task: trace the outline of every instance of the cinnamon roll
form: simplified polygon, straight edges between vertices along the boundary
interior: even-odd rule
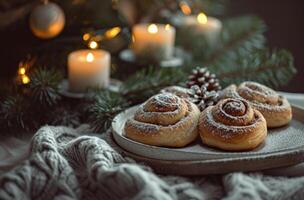
[[[224,98],[240,98],[245,99],[250,102],[251,106],[260,111],[263,115],[267,122],[267,125],[269,128],[278,127],[288,124],[292,118],[292,111],[291,106],[286,98],[278,94],[273,90],[261,84],[254,82],[244,82],[238,86],[232,85],[223,90],[221,97]]]
[[[198,120],[200,115],[200,112],[196,105],[187,100],[170,93],[162,93],[164,94],[159,94],[152,97],[139,107],[135,113],[133,118],[127,120],[124,129],[127,137],[135,141],[150,145],[170,147],[182,147],[190,143],[195,140],[198,134],[197,129]]]
[[[267,135],[267,129],[266,122],[262,114],[258,111],[252,108],[248,102],[244,100],[240,99],[232,99],[231,98],[222,100],[215,106],[211,106],[205,109],[202,113],[199,122],[199,133],[201,137],[203,143],[209,146],[232,151],[250,150],[253,149],[263,142]]]

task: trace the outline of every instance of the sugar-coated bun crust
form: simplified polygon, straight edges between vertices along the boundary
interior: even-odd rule
[[[238,99],[225,99],[218,102],[217,106],[212,106],[205,109],[202,113],[200,117],[199,124],[199,132],[202,142],[208,146],[215,147],[220,149],[232,151],[236,151],[251,150],[255,148],[263,142],[267,135],[267,129],[266,122],[264,118],[260,112],[252,108],[248,102],[244,100]]]
[[[231,85],[222,91],[221,98],[239,98],[244,99],[250,102],[251,106],[261,112],[267,122],[267,127],[271,128],[278,127],[288,124],[292,118],[292,109],[288,101],[285,97],[281,96],[271,89],[265,86],[255,82],[244,82],[238,86],[234,85]]]
[[[133,118],[127,120],[124,130],[127,137],[135,141],[155,146],[174,147],[183,147],[195,140],[198,135],[197,126],[200,112],[197,106],[187,100],[170,93],[162,93],[164,94],[159,94],[152,97],[139,107]]]

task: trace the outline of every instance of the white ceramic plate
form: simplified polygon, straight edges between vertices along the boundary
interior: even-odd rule
[[[124,136],[124,126],[127,119],[133,117],[134,113],[137,108],[137,106],[130,108],[116,116],[112,122],[113,136],[115,141],[124,149],[131,153],[141,157],[166,161],[202,161],[218,159],[230,159],[251,158],[258,159],[262,157],[271,157],[284,154],[286,156],[300,150],[304,150],[304,110],[293,106],[293,119],[289,125],[281,128],[271,129],[268,131],[268,135],[264,143],[257,148],[251,151],[241,152],[229,152],[207,147],[201,143],[200,139],[184,148],[171,148],[159,147],[143,144],[132,140]]]

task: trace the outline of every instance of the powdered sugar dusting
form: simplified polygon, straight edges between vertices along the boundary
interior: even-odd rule
[[[126,126],[131,126],[135,129],[138,130],[138,134],[155,134],[159,135],[161,134],[165,134],[169,132],[174,134],[177,129],[183,128],[187,130],[185,131],[190,133],[196,128],[199,115],[198,109],[194,110],[193,106],[195,106],[187,100],[180,98],[173,94],[163,93],[164,94],[159,94],[152,97],[146,102],[140,106],[133,117],[127,121]],[[165,107],[174,105],[178,108],[174,110],[166,112],[149,112],[146,108],[148,104],[151,105],[163,106]],[[151,118],[151,121],[155,120],[155,117],[163,117],[167,120],[171,121],[170,117],[174,123],[166,125],[160,124],[154,124],[147,118]],[[144,121],[140,120],[140,119],[144,118]],[[182,114],[180,117],[176,117]]]
[[[233,98],[238,98],[249,101],[252,106],[258,110],[262,112],[275,113],[279,113],[285,110],[286,110],[290,109],[290,105],[286,98],[277,94],[275,91],[267,87],[257,83],[253,82],[245,82],[239,86],[244,85],[241,89],[236,87],[235,85],[232,85],[225,89],[222,94],[222,98],[232,97]],[[246,86],[250,85],[250,87]],[[253,90],[256,89],[258,90]]]

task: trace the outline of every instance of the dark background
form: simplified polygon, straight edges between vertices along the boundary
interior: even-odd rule
[[[257,15],[264,19],[268,27],[268,30],[266,34],[267,40],[267,46],[274,48],[285,48],[291,51],[295,58],[295,66],[297,67],[298,73],[296,77],[291,81],[289,85],[280,89],[283,90],[293,92],[304,92],[304,56],[303,52],[304,40],[304,0],[230,0],[230,6],[227,10],[229,16],[234,16],[246,14],[252,14]],[[27,23],[22,23],[15,29],[0,31],[0,57],[1,61],[0,66],[0,78],[6,78],[15,74],[18,63],[26,54],[27,50],[21,47],[26,46],[28,47],[40,42],[31,34]]]
[[[291,81],[289,85],[281,89],[286,91],[295,92],[304,92],[304,23],[304,0],[231,0],[230,8],[228,11],[231,16],[243,14],[254,14],[259,16],[265,20],[268,27],[268,30],[266,34],[267,40],[267,46],[274,48],[285,48],[291,51],[295,58],[295,66],[297,67],[298,73],[296,77]]]

